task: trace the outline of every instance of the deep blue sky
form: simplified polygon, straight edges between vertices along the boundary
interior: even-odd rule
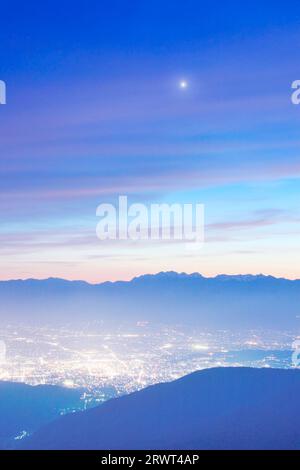
[[[299,247],[299,187],[300,165],[299,149],[300,107],[291,105],[291,82],[300,78],[298,58],[300,2],[243,2],[153,1],[61,2],[12,2],[1,6],[0,53],[0,79],[7,81],[8,104],[0,107],[0,194],[1,224],[0,229],[2,278],[60,276],[93,280],[127,278],[140,273],[171,269],[202,272],[209,275],[221,272],[262,272],[300,278]],[[95,236],[95,209],[99,203],[115,200],[118,194],[128,194],[132,200],[202,202],[206,205],[207,241],[200,254],[192,256],[179,246],[140,245],[136,246],[101,245]],[[190,86],[183,92],[178,85],[183,78]]]

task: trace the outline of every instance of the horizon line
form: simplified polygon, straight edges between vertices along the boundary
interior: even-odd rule
[[[110,284],[121,283],[119,282],[128,283],[146,276],[151,276],[153,277],[161,275],[170,274],[185,276],[189,277],[198,276],[205,279],[216,279],[224,276],[230,278],[245,277],[256,278],[254,277],[272,278],[278,280],[295,281],[299,281],[299,278],[292,278],[280,276],[279,277],[271,274],[259,273],[253,274],[249,273],[241,274],[242,273],[232,274],[221,273],[214,275],[210,276],[206,276],[197,271],[189,273],[182,271],[169,271],[160,271],[153,273],[144,273],[133,277],[129,279],[106,280],[99,282],[93,282],[83,279],[70,279],[61,277],[51,276],[44,278],[33,278],[35,277],[20,278],[0,279],[0,283],[9,282],[43,281],[55,280],[59,280],[67,282],[82,283],[94,286],[110,283]]]

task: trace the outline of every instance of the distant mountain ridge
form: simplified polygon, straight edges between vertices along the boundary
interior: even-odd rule
[[[226,280],[247,281],[252,281],[265,279],[283,281],[295,283],[300,283],[300,279],[291,279],[263,274],[220,274],[213,276],[205,276],[198,272],[191,273],[172,271],[162,271],[154,274],[144,274],[134,277],[130,280],[105,281],[98,283],[91,283],[87,281],[78,279],[79,280],[69,280],[62,278],[52,277],[41,279],[32,278],[22,279],[18,279],[0,280],[0,286],[3,284],[32,283],[38,284],[48,282],[51,284],[56,285],[68,284],[80,286],[98,286],[120,284],[128,284],[136,281],[140,281],[152,279],[200,279],[210,281],[217,280],[228,281]]]
[[[84,320],[93,321],[102,321],[107,323],[126,322],[133,323],[140,320],[164,323],[183,323],[208,328],[260,328],[295,329],[299,328],[300,303],[300,281],[261,275],[221,275],[211,278],[207,278],[198,273],[191,274],[171,272],[164,272],[153,275],[143,275],[128,281],[106,282],[99,284],[89,284],[83,281],[68,281],[61,279],[0,281],[0,314],[3,318],[7,317],[10,321],[25,319],[30,322],[79,322]]]
[[[218,368],[196,372],[173,382],[155,385],[141,391],[109,401],[96,408],[63,417],[39,430],[30,438],[21,443],[23,448],[32,449],[153,449],[300,449],[300,404],[298,399],[300,391],[300,370],[290,370],[232,368]]]

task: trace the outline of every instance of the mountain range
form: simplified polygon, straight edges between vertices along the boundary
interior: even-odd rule
[[[256,276],[248,275],[229,276],[223,275],[212,278],[206,278],[197,273],[191,274],[169,272],[137,277],[130,281],[108,282],[97,284],[89,284],[83,281],[68,281],[61,279],[0,281],[0,318],[7,322],[46,323],[77,323],[89,321],[98,321],[108,325],[141,321],[191,325],[195,327],[240,329],[245,328],[298,329],[299,324],[300,306],[300,280],[290,280],[260,275]]]

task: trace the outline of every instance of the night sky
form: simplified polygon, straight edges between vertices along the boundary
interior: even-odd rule
[[[190,272],[198,271],[209,276],[221,273],[262,273],[293,278],[300,278],[300,197],[300,107],[291,103],[291,83],[300,77],[299,59],[300,39],[300,3],[295,1],[249,2],[168,1],[111,1],[8,2],[1,6],[0,49],[0,79],[7,83],[7,105],[0,107],[0,233],[1,279],[60,277],[98,282],[104,280],[127,279],[139,274],[170,270]],[[128,195],[130,202],[197,202],[205,204],[206,242],[199,251],[190,253],[182,243],[142,243],[100,242],[96,236],[96,207],[103,202],[115,202],[120,194]]]

